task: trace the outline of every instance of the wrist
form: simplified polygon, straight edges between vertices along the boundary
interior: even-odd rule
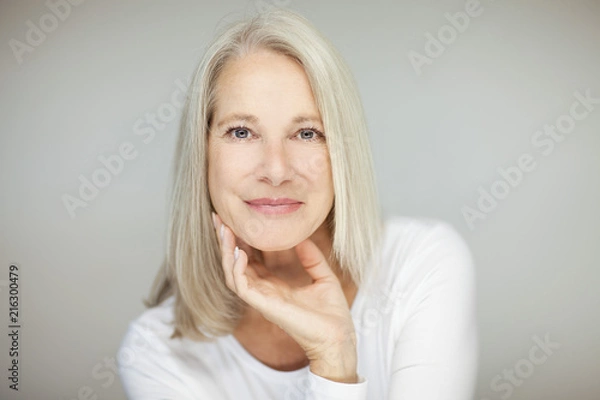
[[[358,383],[357,366],[357,360],[356,347],[353,345],[340,348],[332,347],[323,354],[316,358],[310,359],[310,370],[313,374],[318,375],[326,379],[343,383]]]
[[[356,372],[356,366],[350,367],[347,365],[332,365],[326,362],[315,361],[310,363],[310,371],[314,374],[326,379],[336,382],[353,384],[358,382],[358,376]]]

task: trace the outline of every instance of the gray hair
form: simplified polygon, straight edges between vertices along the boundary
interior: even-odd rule
[[[258,49],[266,49],[291,57],[301,65],[308,77],[327,137],[327,143],[331,165],[335,197],[333,206],[327,220],[332,236],[332,260],[360,286],[363,282],[368,268],[379,267],[372,259],[377,250],[383,229],[367,128],[361,103],[353,76],[342,58],[330,42],[320,34],[314,26],[303,17],[288,10],[275,9],[232,24],[214,39],[194,73],[183,114],[176,151],[166,258],[154,282],[149,299],[145,302],[148,307],[156,306],[171,295],[175,295],[175,330],[172,337],[186,336],[200,340],[232,333],[243,311],[243,301],[226,287],[222,271],[219,248],[211,217],[212,206],[208,190],[207,171],[207,138],[215,103],[215,83],[220,72],[229,60],[241,57]]]

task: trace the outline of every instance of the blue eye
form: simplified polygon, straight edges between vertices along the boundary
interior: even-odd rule
[[[325,141],[325,135],[321,132],[318,130],[314,128],[306,128],[301,130],[298,134],[303,141],[312,142],[316,142]]]
[[[248,129],[244,128],[236,128],[231,131],[236,139],[245,139],[248,137],[249,133]]]
[[[250,129],[247,128],[243,126],[231,126],[233,127],[228,127],[224,136],[226,136],[233,141],[244,141],[249,139],[251,134]]]
[[[317,133],[312,130],[302,130],[300,133],[301,138],[306,139],[313,139],[314,135]],[[308,137],[304,134],[308,134],[309,135]]]

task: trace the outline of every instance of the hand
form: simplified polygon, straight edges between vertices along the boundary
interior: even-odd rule
[[[308,238],[295,247],[299,260],[313,281],[310,285],[299,287],[292,287],[282,280],[272,275],[254,254],[254,249],[237,238],[231,229],[224,225],[221,219],[215,213],[214,220],[221,251],[222,265],[227,286],[252,307],[261,313],[266,319],[279,326],[303,348],[309,360],[320,368],[331,360],[345,368],[354,369],[353,376],[356,371],[355,331],[349,308],[339,280],[331,269],[319,248]],[[237,261],[234,256],[236,242],[240,244]],[[223,240],[219,237],[223,225]]]

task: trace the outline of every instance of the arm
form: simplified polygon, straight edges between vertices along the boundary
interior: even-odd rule
[[[424,277],[417,285],[407,305],[408,314],[396,340],[393,352],[392,367],[388,399],[417,400],[466,400],[472,398],[477,370],[478,345],[475,310],[475,272],[471,253],[461,236],[449,224],[441,223],[434,228],[431,234],[418,252],[418,268],[425,271]]]

